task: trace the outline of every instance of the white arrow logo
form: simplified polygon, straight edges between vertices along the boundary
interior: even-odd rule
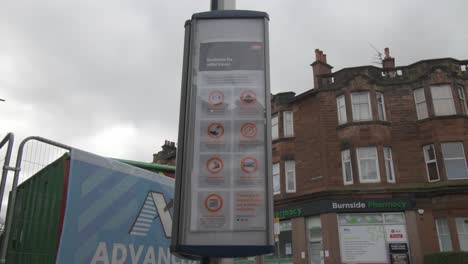
[[[172,217],[169,210],[173,205],[173,200],[166,202],[164,194],[157,192],[149,192],[146,198],[145,202],[141,208],[136,220],[132,226],[129,232],[131,235],[142,236],[146,236],[152,225],[154,220],[158,217],[163,228],[166,238],[171,238],[172,221]]]

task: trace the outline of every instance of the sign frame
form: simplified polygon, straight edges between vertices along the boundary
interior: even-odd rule
[[[171,247],[171,252],[182,257],[195,259],[208,257],[227,258],[255,256],[274,252],[273,218],[272,168],[271,129],[271,114],[269,72],[269,47],[268,24],[269,18],[267,13],[263,12],[240,10],[221,10],[194,14],[185,24],[185,33],[180,110],[176,175],[176,184]],[[196,100],[194,84],[192,82],[194,58],[193,50],[197,33],[196,26],[199,21],[206,20],[222,20],[224,19],[238,20],[243,19],[258,19],[263,24],[263,38],[264,80],[264,110],[263,114],[265,118],[264,127],[264,152],[265,162],[264,167],[265,173],[264,178],[265,182],[264,186],[265,190],[264,202],[265,206],[261,208],[265,213],[266,228],[263,232],[265,243],[250,245],[247,240],[242,243],[221,245],[207,239],[204,245],[187,243],[187,236],[190,232],[191,199],[195,199],[191,193],[191,187],[188,183],[191,176],[191,163],[196,154],[193,155],[195,135],[191,140],[191,127],[195,121],[190,112],[196,108]],[[236,231],[225,231],[232,236]],[[239,233],[247,233],[250,231],[237,231]]]

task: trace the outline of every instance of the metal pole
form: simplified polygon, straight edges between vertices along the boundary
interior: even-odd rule
[[[236,8],[236,0],[211,0],[211,11],[224,10],[235,10]]]
[[[72,148],[66,145],[46,139],[41,137],[33,136],[34,137],[29,137],[23,140],[20,145],[18,151],[15,169],[15,171],[12,189],[11,196],[9,203],[11,209],[7,216],[3,241],[0,256],[0,263],[6,263],[6,257],[7,253],[10,234],[15,205],[17,188],[22,160],[23,150],[26,143],[31,140],[35,140],[61,148],[65,149],[70,151]]]
[[[9,170],[13,170],[16,168],[13,168],[9,167],[10,160],[14,141],[14,137],[13,133],[8,133],[0,143],[0,150],[8,141],[8,144],[5,158],[3,168],[0,185],[0,213],[1,211],[1,206],[3,203],[3,199],[4,191]]]

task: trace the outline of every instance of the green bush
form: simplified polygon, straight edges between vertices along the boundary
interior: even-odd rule
[[[437,253],[426,255],[424,258],[424,264],[468,264],[468,252],[439,252],[441,253]]]

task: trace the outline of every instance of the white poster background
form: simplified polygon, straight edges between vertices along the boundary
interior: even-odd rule
[[[252,184],[246,186],[247,180],[235,183],[235,176],[239,177],[240,166],[237,162],[239,155],[244,155],[247,150],[259,163],[258,168],[253,175],[267,176],[266,167],[266,151],[264,145],[264,140],[266,131],[263,127],[258,129],[258,133],[262,133],[258,146],[252,145],[239,147],[239,132],[236,128],[237,123],[252,122],[256,124],[265,124],[265,107],[266,103],[265,88],[265,72],[261,70],[199,71],[200,49],[202,43],[236,42],[251,42],[264,43],[264,21],[260,19],[221,19],[219,20],[200,20],[193,24],[196,33],[192,48],[193,57],[191,82],[195,94],[191,95],[197,99],[191,109],[191,120],[195,120],[191,130],[193,140],[192,153],[194,158],[191,165],[190,189],[191,207],[187,210],[190,214],[188,226],[190,231],[186,237],[186,243],[194,245],[206,245],[207,241],[212,244],[223,245],[244,244],[257,245],[264,245],[267,240],[266,228],[268,217],[266,217],[266,190],[264,180],[251,180]],[[235,195],[240,191],[246,191],[262,194],[265,199],[258,199],[262,204],[248,216],[242,215],[245,225],[234,224],[237,220],[236,215],[240,218],[235,206]],[[223,200],[223,208],[217,213],[222,212],[227,225],[220,225],[218,229],[213,225],[207,226],[210,215],[206,213],[205,209],[202,203],[207,192],[215,194],[222,194]],[[218,122],[224,125],[224,136],[221,141],[223,145],[217,148],[212,145],[206,146],[207,138],[204,127],[210,122]],[[207,157],[222,157],[224,166],[222,172],[225,182],[212,177],[206,178]],[[246,106],[241,104],[240,95],[247,89],[251,89],[257,96],[255,104]],[[215,163],[210,170],[217,172]]]

